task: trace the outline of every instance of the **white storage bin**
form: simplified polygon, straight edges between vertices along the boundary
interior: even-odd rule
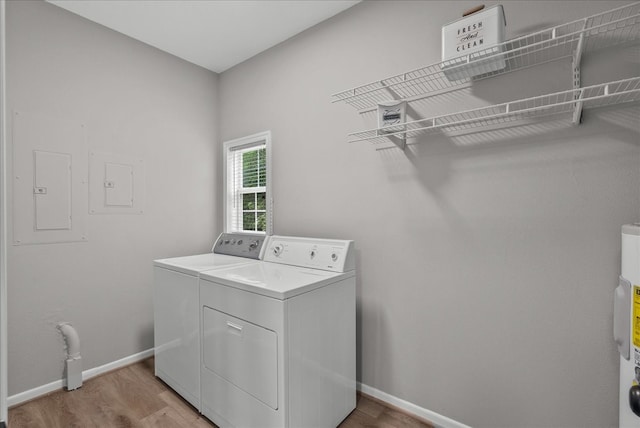
[[[457,20],[442,27],[442,70],[447,78],[451,81],[459,80],[503,69],[505,65],[504,55],[494,55],[503,51],[503,47],[497,45],[504,42],[506,22],[502,5],[495,5]]]

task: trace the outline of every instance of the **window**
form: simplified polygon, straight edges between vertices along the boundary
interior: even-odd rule
[[[246,232],[271,234],[271,223],[270,160],[270,131],[261,133],[223,143],[226,157],[225,166],[225,228],[225,232]]]

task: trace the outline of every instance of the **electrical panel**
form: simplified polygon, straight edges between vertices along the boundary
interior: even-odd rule
[[[144,160],[120,154],[90,152],[89,200],[90,204],[89,210],[90,214],[142,214],[144,210]]]
[[[65,119],[29,113],[13,112],[13,137],[12,141],[13,157],[13,186],[12,190],[13,238],[14,245],[86,241],[87,199],[87,151],[84,125]]]

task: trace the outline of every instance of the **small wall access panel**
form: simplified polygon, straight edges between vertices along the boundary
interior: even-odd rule
[[[19,112],[13,112],[13,245],[65,242],[86,241],[87,171],[85,134],[83,125],[54,118]]]
[[[91,214],[142,214],[144,202],[144,165],[143,160],[121,155],[104,153],[90,152],[90,188],[89,197]]]

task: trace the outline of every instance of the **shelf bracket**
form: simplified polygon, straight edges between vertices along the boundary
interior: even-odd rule
[[[387,135],[379,130],[376,133],[378,138],[379,137],[384,137],[395,145],[402,150],[404,150],[406,146],[406,133],[402,132],[397,135]]]
[[[406,138],[404,137],[391,136],[390,135],[389,140],[399,148],[402,150],[405,150],[406,146]]]
[[[392,99],[397,100],[399,100],[403,98],[395,91],[390,87],[383,81],[378,82],[380,83],[381,87],[385,89],[392,97]],[[403,81],[406,81],[406,73],[403,77]]]
[[[572,123],[573,125],[577,125],[581,123],[583,106],[582,95],[583,97],[583,90],[579,90],[574,93],[574,100],[575,98],[576,102],[574,105],[574,109]]]
[[[585,31],[587,24],[587,18],[583,22],[582,28],[572,60],[572,86],[574,90],[574,99],[575,101],[572,122],[573,125],[577,125],[581,122],[583,105],[581,100],[582,96],[581,85],[581,59],[584,48]]]

